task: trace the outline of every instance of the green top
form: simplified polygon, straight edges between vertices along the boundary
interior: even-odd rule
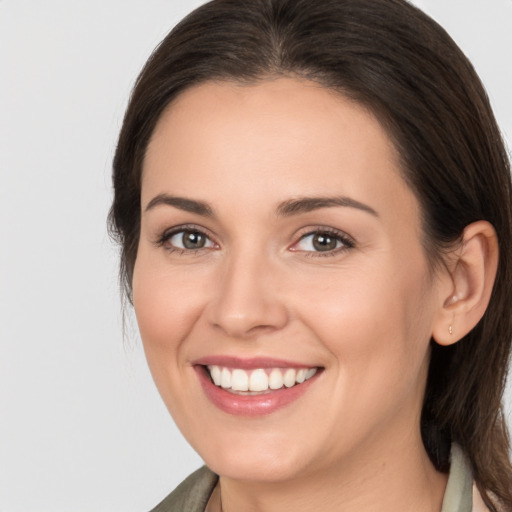
[[[204,466],[193,473],[185,480],[151,512],[204,512],[211,494],[218,480],[218,476]],[[472,475],[466,458],[460,447],[454,444],[451,450],[451,461],[448,481],[441,512],[473,512],[473,501],[472,497],[473,487]]]
[[[218,476],[205,466],[199,469],[190,475],[169,495],[156,507],[150,512],[204,512],[211,494],[218,481]]]

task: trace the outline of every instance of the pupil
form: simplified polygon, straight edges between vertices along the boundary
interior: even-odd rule
[[[183,236],[183,246],[188,249],[196,249],[204,247],[205,243],[205,237],[201,233],[195,232],[186,232]]]
[[[337,239],[325,234],[316,234],[313,239],[313,245],[316,250],[321,251],[327,251],[336,249]]]

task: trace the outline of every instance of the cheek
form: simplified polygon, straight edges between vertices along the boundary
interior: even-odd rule
[[[417,385],[422,386],[429,345],[433,312],[431,287],[428,281],[426,269],[422,262],[414,261],[398,265],[387,262],[372,266],[365,266],[365,272],[359,272],[355,269],[343,271],[328,283],[309,283],[307,300],[300,306],[303,320],[316,334],[333,356],[333,361],[339,368],[338,374],[344,386],[350,386],[352,394],[358,395],[371,388],[388,389],[392,387]]]
[[[190,273],[180,271],[172,271],[164,258],[155,257],[142,249],[139,253],[134,270],[133,283],[133,301],[139,329],[148,365],[157,388],[169,411],[179,426],[183,415],[189,408],[190,398],[187,393],[183,393],[183,389],[193,389],[190,383],[195,381],[194,371],[188,363],[184,347],[185,341],[194,327],[203,310],[208,287],[204,276],[192,279]]]
[[[189,273],[185,273],[181,270],[174,271],[158,258],[153,258],[141,250],[135,265],[133,281],[133,300],[139,329],[149,363],[153,368],[155,359],[163,363],[164,359],[160,357],[177,352],[181,343],[187,336],[194,325],[204,306],[206,295],[208,289],[205,276],[197,276],[192,279]]]

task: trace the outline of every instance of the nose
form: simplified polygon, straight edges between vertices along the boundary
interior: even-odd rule
[[[209,306],[209,320],[214,327],[221,330],[229,337],[235,339],[246,339],[264,333],[269,333],[283,328],[288,323],[288,312],[280,291],[276,269],[260,255],[244,256],[239,257],[230,259],[219,273],[218,287]]]

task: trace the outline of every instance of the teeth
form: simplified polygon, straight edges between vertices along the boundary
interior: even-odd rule
[[[307,370],[306,371],[305,380],[307,380],[314,376],[317,370],[316,368],[312,368]]]
[[[207,366],[211,377],[215,385],[234,391],[244,391],[263,392],[269,390],[276,390],[284,387],[289,388],[297,384],[300,384],[309,379],[316,374],[318,368],[300,369],[289,368],[285,369],[274,368],[266,370],[264,369],[256,369],[248,372],[242,369],[229,369],[225,367],[220,367],[216,365]]]
[[[226,389],[231,388],[231,372],[226,368],[222,368],[221,375],[221,387]]]
[[[296,371],[293,369],[287,369],[284,375],[283,382],[284,380],[284,385],[289,388],[295,385],[296,377]]]
[[[249,391],[249,377],[247,373],[243,370],[239,369],[232,370],[231,379],[231,389],[235,391]]]
[[[210,369],[210,374],[215,385],[220,386],[221,384],[221,371],[219,367],[217,366],[212,366]]]
[[[269,378],[264,370],[258,369],[251,373],[249,381],[249,389],[252,391],[264,391],[268,389],[269,385]]]
[[[282,388],[284,384],[283,379],[283,375],[280,370],[276,369],[274,369],[270,372],[269,379],[269,387],[274,390]]]

